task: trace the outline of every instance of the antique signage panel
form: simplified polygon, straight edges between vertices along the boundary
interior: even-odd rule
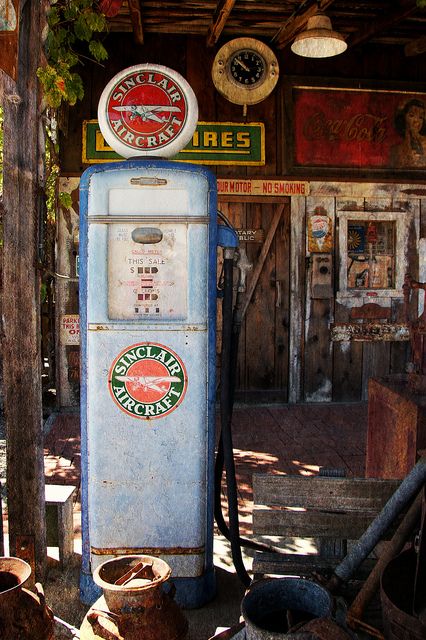
[[[426,93],[411,89],[406,92],[391,89],[335,87],[331,86],[305,86],[293,84],[287,94],[291,115],[289,125],[292,140],[287,146],[289,168],[335,168],[341,170],[367,169],[371,171],[383,171],[390,168],[395,171],[426,170]]]
[[[272,197],[283,196],[305,196],[309,195],[309,182],[299,181],[292,181],[277,179],[250,179],[228,178],[218,178],[217,183],[218,195],[247,196],[268,196]]]
[[[317,207],[314,213],[308,217],[308,231],[307,235],[308,241],[308,252],[313,253],[328,253],[332,251],[333,245],[333,230],[332,219],[327,214],[326,210],[321,207]]]
[[[78,345],[80,342],[80,331],[79,314],[68,314],[60,316],[60,341],[61,345]]]
[[[409,332],[407,324],[396,324],[376,322],[369,322],[365,323],[336,323],[331,325],[331,340],[335,342],[338,341],[405,341],[409,340]]]
[[[144,342],[129,346],[120,353],[111,365],[108,377],[108,386],[112,398],[119,408],[127,414],[133,417],[146,420],[163,417],[176,409],[182,401],[186,392],[188,382],[186,369],[180,357],[168,347],[161,344]]]
[[[17,60],[19,32],[19,0],[0,0],[0,68],[15,81],[17,78]]]
[[[263,123],[229,123],[200,122],[192,138],[188,144],[175,158],[179,160],[195,162],[200,161],[204,164],[223,164],[260,166],[265,164],[265,132]]]
[[[127,68],[114,76],[107,85],[101,95],[98,108],[99,126],[106,141],[116,152],[126,158],[136,156],[152,156],[171,157],[180,151],[187,143],[194,133],[198,117],[198,106],[194,92],[186,80],[177,72],[167,67],[148,63]]]
[[[234,123],[198,122],[196,129],[190,141],[173,159],[203,164],[214,164],[254,166],[260,166],[265,164],[265,132],[263,123]],[[97,120],[83,121],[83,146],[82,159],[83,163],[88,164],[113,161],[123,159],[106,142],[100,130]]]

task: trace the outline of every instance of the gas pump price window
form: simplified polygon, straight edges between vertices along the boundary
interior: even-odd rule
[[[144,319],[151,320],[184,320],[187,314],[187,224],[156,223],[152,224],[141,223],[125,224],[109,224],[108,235],[108,315],[111,320]]]

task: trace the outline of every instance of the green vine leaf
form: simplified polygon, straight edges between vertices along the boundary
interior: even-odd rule
[[[66,192],[60,192],[58,196],[58,199],[61,206],[69,210],[72,206],[72,198],[70,194]]]
[[[99,64],[108,58],[108,53],[99,38],[100,34],[108,33],[108,25],[105,15],[100,11],[97,0],[50,0],[50,9],[47,19],[49,29],[45,44],[47,64],[37,70],[37,75],[41,83],[48,107],[57,108],[64,102],[73,105],[84,96],[83,82],[76,68],[88,56],[82,52],[82,44],[87,47],[89,56]]]
[[[89,44],[89,50],[90,52],[97,61],[103,61],[107,59],[108,57],[108,53],[102,43],[98,41],[94,40],[92,40]]]

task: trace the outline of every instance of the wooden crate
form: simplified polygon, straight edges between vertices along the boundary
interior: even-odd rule
[[[362,535],[400,484],[400,480],[384,480],[380,479],[290,476],[266,474],[253,474],[253,497],[254,501],[253,520],[254,537],[265,536],[277,536],[284,542],[293,538],[312,538],[319,542],[318,546],[320,550],[317,554],[293,553],[289,550],[284,554],[256,552],[253,563],[253,571],[256,576],[266,574],[293,575],[307,575],[313,572],[320,572],[337,566],[344,554],[345,545],[340,542],[356,540]],[[371,570],[371,562],[367,562],[364,568],[367,572]],[[332,548],[342,550],[341,555],[331,552]],[[320,544],[326,540],[329,544]]]

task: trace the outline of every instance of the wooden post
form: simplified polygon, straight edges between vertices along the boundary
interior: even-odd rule
[[[0,71],[2,87],[1,98],[4,114],[4,163],[3,208],[4,244],[3,259],[3,315],[2,338],[4,394],[7,446],[7,482],[10,554],[26,560],[33,568],[32,578],[38,580],[44,577],[46,562],[46,550],[41,376],[40,278],[38,268],[38,234],[39,206],[42,195],[42,175],[43,143],[38,135],[41,125],[39,91],[36,70],[40,63],[43,2],[28,0],[23,5],[20,20],[20,36],[17,79],[16,83]]]

